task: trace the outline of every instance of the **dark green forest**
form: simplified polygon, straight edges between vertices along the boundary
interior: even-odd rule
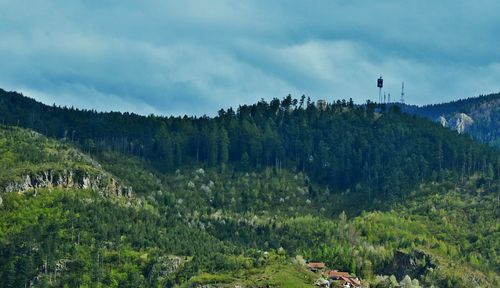
[[[307,173],[314,181],[328,186],[330,190],[338,192],[348,189],[359,198],[360,204],[368,203],[380,196],[387,201],[402,198],[407,191],[423,181],[435,179],[444,171],[452,171],[460,178],[490,169],[498,170],[498,152],[477,144],[466,136],[458,136],[453,132],[420,118],[401,113],[396,105],[386,112],[386,107],[370,103],[366,106],[356,106],[350,101],[338,101],[327,106],[326,110],[320,110],[307,98],[294,99],[290,96],[268,102],[263,100],[253,105],[219,111],[217,117],[157,117],[152,115],[147,117],[126,113],[105,113],[47,106],[13,92],[2,91],[0,121],[5,124],[29,128],[48,136],[77,143],[83,151],[95,155],[110,150],[139,157],[160,172],[171,172],[181,167],[219,167],[228,164],[239,170],[244,171],[269,167]]]
[[[427,105],[421,107],[412,105],[397,104],[404,112],[417,115],[427,118],[434,122],[438,117],[443,116],[448,119],[459,113],[464,113],[471,117],[474,121],[470,127],[465,131],[475,139],[483,143],[487,143],[495,147],[500,148],[500,92],[495,94],[483,95],[454,101],[446,103]]]
[[[31,284],[37,287],[196,287],[206,284],[251,287],[311,287],[318,276],[305,270],[301,259],[325,262],[330,268],[350,272],[371,287],[495,287],[500,285],[500,221],[500,155],[498,150],[420,117],[402,113],[400,107],[374,104],[356,105],[350,101],[337,101],[320,110],[306,96],[296,100],[290,96],[219,111],[216,117],[176,117],[142,116],[128,113],[85,111],[65,107],[47,106],[16,93],[1,90],[0,98],[0,143],[0,189],[0,271],[1,287],[23,287]],[[116,187],[133,187],[133,194],[118,194]],[[397,261],[411,258],[415,265],[408,268]],[[409,285],[405,275],[414,280]]]

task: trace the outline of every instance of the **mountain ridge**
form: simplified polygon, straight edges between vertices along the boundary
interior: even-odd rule
[[[319,109],[312,103],[289,97],[240,106],[238,110],[221,110],[217,117],[168,118],[114,113],[100,113],[37,105],[16,94],[0,94],[0,122],[45,132],[49,139],[20,128],[3,127],[0,131],[0,161],[8,179],[16,178],[12,171],[36,170],[46,163],[63,168],[80,163],[101,163],[98,168],[135,189],[132,197],[106,197],[106,186],[86,190],[82,185],[30,188],[20,193],[2,193],[3,202],[0,206],[0,286],[11,287],[32,284],[36,286],[115,286],[246,287],[284,286],[311,287],[324,276],[307,271],[302,259],[324,262],[327,267],[348,273],[375,287],[394,287],[401,285],[451,287],[495,287],[499,284],[500,261],[497,252],[499,235],[500,155],[497,150],[420,117],[403,114],[396,108],[372,104],[358,107],[351,102],[338,102]],[[79,149],[74,158],[57,157]]]
[[[500,147],[500,131],[498,127],[500,127],[500,92],[487,95],[483,95],[476,97],[458,100],[446,103],[420,106],[421,107],[410,105],[398,104],[402,110],[408,113],[425,117],[433,121],[438,121],[445,126],[456,130],[460,133],[467,133],[477,140],[495,147]]]

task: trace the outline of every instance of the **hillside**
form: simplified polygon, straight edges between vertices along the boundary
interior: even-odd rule
[[[25,192],[30,190],[60,188],[69,188],[99,190],[109,195],[132,195],[132,188],[121,184],[117,178],[101,168],[100,164],[68,143],[55,141],[33,131],[6,126],[0,126],[0,188],[0,192]]]
[[[445,126],[462,133],[470,134],[473,138],[496,147],[500,147],[500,93],[496,93],[472,98],[464,99],[446,103],[431,105],[426,105],[421,107],[408,105],[401,105],[402,110],[409,113],[429,118],[433,121],[438,121]]]
[[[30,283],[38,287],[83,286],[125,287],[162,286],[200,287],[204,285],[256,287],[312,287],[321,275],[308,272],[302,259],[324,262],[328,268],[348,272],[375,287],[431,287],[497,287],[500,283],[499,239],[500,157],[498,151],[426,120],[400,113],[398,109],[377,112],[376,106],[357,107],[347,102],[331,103],[324,111],[303,100],[288,98],[220,111],[218,117],[195,117],[171,118],[114,113],[100,113],[46,106],[15,93],[4,92],[0,120],[7,124],[31,128],[52,138],[46,137],[30,130],[3,125],[0,130],[0,150],[2,162],[0,220],[0,287],[20,287]]]
[[[137,198],[130,194],[111,193],[109,184],[118,182],[112,174],[104,170],[99,163],[76,149],[70,144],[53,140],[29,130],[3,126],[0,130],[0,154],[2,161],[2,182],[0,196],[0,287],[22,287],[33,284],[37,287],[81,286],[92,286],[98,283],[107,287],[171,286],[175,283],[184,283],[189,286],[199,283],[223,283],[236,281],[246,273],[245,282],[263,285],[270,283],[285,285],[292,283],[298,287],[312,287],[314,275],[299,264],[272,250],[264,257],[250,246],[220,239],[214,234],[199,228],[203,223],[197,221],[197,213],[203,214],[210,209],[203,201],[204,210],[193,206],[199,197],[191,189],[191,195],[184,194],[184,189],[175,189],[176,195],[150,189],[148,198]],[[122,155],[112,155],[122,168],[124,162],[133,165],[124,170],[135,184],[146,187],[151,180],[164,189],[169,188],[142,166],[141,161]],[[195,178],[204,175],[201,169],[183,176],[177,173],[175,179],[184,188],[191,176],[196,185],[203,181]],[[226,270],[231,276],[221,276],[206,274],[210,272],[224,273]],[[132,179],[133,172],[148,177]],[[291,176],[283,176],[281,181],[286,181]],[[192,203],[184,209],[183,203]],[[108,185],[100,185],[105,179]],[[102,182],[93,183],[97,179]]]
[[[218,117],[147,117],[126,113],[100,113],[44,105],[14,92],[1,92],[0,121],[6,124],[29,128],[48,136],[78,144],[81,149],[99,157],[103,152],[109,150],[141,158],[154,170],[160,172],[172,172],[181,167],[216,167],[228,164],[242,171],[271,167],[306,173],[315,182],[327,186],[334,194],[349,191],[359,200],[356,209],[373,205],[374,201],[395,201],[402,199],[407,192],[423,181],[434,179],[445,170],[459,172],[462,177],[486,169],[486,164],[496,165],[496,151],[473,143],[468,137],[461,136],[428,121],[400,113],[398,109],[392,109],[381,114],[375,112],[377,106],[359,107],[350,102],[339,102],[330,104],[323,110],[318,109],[309,100],[286,97],[282,100],[274,99],[270,102],[261,101],[253,105],[240,106],[236,112],[232,109],[220,110]],[[138,193],[143,188],[137,187]]]
[[[266,283],[297,283],[303,273],[307,280],[303,285],[312,285],[317,277],[305,271],[295,259],[296,255],[324,262],[330,267],[351,272],[373,283],[388,281],[374,275],[396,275],[400,282],[405,275],[419,280],[422,285],[437,284],[441,287],[459,287],[472,283],[494,287],[498,280],[499,257],[491,251],[497,250],[500,230],[498,223],[498,179],[473,176],[462,184],[447,180],[422,186],[408,195],[406,201],[388,210],[370,212],[351,218],[337,212],[351,204],[348,200],[342,201],[320,186],[308,186],[306,175],[270,169],[259,173],[251,173],[210,169],[180,170],[172,174],[151,174],[140,159],[111,153],[105,157],[114,158],[116,163],[103,166],[118,171],[126,162],[129,169],[121,176],[150,175],[136,180],[136,184],[155,182],[159,190],[144,198],[109,198],[95,191],[73,188],[39,189],[36,197],[32,189],[22,194],[7,193],[3,195],[0,245],[3,279],[12,279],[13,283],[31,281],[38,285],[56,286],[60,283],[90,285],[97,283],[107,286],[126,284],[132,286],[152,285],[156,283],[184,283],[189,286],[204,283],[259,285]],[[412,258],[425,260],[415,267],[395,269],[392,264]],[[16,135],[30,132],[14,128]],[[263,257],[259,250],[270,251],[270,255]],[[282,254],[272,254],[282,248]]]

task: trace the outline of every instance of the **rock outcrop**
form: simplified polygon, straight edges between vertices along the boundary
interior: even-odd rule
[[[448,127],[448,122],[444,116],[440,116],[439,118],[438,116],[437,122],[438,122],[444,127]]]
[[[463,134],[473,123],[474,125],[474,120],[468,115],[464,113],[458,113],[448,119],[447,119],[443,116],[438,117],[436,121],[440,123],[443,127],[448,127],[451,129],[456,130],[459,134]]]
[[[102,192],[109,195],[132,197],[133,193],[132,187],[120,184],[115,178],[108,174],[102,172],[94,174],[79,170],[65,169],[61,171],[52,170],[28,173],[21,176],[21,180],[12,182],[6,185],[3,192],[17,192],[21,193],[38,189],[52,189],[56,188],[63,189],[89,189]]]
[[[389,275],[395,275],[397,279],[401,279],[407,275],[413,278],[418,278],[422,275],[425,274],[428,269],[435,269],[437,266],[431,256],[420,250],[416,249],[408,253],[401,251],[396,251],[393,258],[392,262],[384,268],[384,274]]]
[[[464,133],[466,129],[474,123],[473,119],[471,117],[464,113],[459,113],[455,115],[453,124],[454,124],[453,128],[460,134]]]
[[[186,257],[171,255],[166,255],[156,258],[150,269],[149,276],[153,279],[166,279],[173,276],[177,273],[183,268],[186,263],[192,260],[190,257]]]

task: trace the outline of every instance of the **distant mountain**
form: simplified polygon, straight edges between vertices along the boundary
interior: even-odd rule
[[[487,95],[440,104],[428,105],[420,107],[411,105],[401,105],[403,111],[408,113],[422,116],[438,122],[445,126],[457,131],[459,133],[466,133],[470,135],[475,139],[496,147],[500,147],[500,93]]]

